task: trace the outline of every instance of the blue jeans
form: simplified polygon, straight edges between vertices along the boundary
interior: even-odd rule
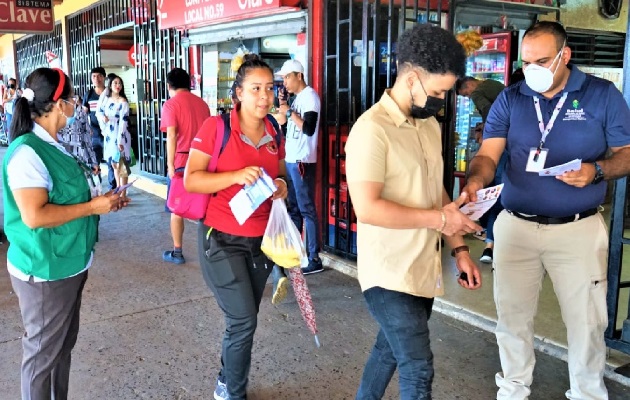
[[[433,357],[430,347],[428,323],[434,299],[415,296],[378,287],[367,289],[364,294],[370,312],[380,326],[375,344],[366,364],[356,398],[356,400],[381,400],[397,367],[399,374],[400,400],[431,400],[431,388],[434,374]]]
[[[306,248],[309,260],[318,258],[320,236],[318,218],[314,200],[315,194],[316,163],[302,163],[303,173],[301,176],[298,163],[286,163],[287,176],[289,189],[288,192],[288,211],[291,218],[299,231],[302,232],[304,225],[306,232]]]

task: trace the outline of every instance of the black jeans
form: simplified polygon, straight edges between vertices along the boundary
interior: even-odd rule
[[[246,392],[251,361],[253,338],[257,325],[257,315],[267,279],[272,270],[273,263],[260,251],[262,237],[247,237],[235,236],[212,229],[208,235],[209,227],[200,223],[198,233],[198,245],[201,269],[205,282],[214,294],[218,304],[224,313],[226,326],[222,346],[222,367],[218,379],[226,384],[231,400],[242,400],[247,398]]]
[[[380,326],[376,341],[365,367],[356,400],[381,400],[397,367],[399,374],[400,400],[431,400],[432,382],[434,374],[433,357],[430,346],[428,323],[434,299],[415,296],[378,287],[373,287],[365,291],[364,295],[370,312]]]

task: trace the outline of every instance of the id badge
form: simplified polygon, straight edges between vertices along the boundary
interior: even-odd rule
[[[526,168],[526,172],[534,172],[536,173],[544,169],[546,159],[549,149],[543,148],[541,149],[536,161],[533,160],[538,150],[537,148],[531,148],[530,151]]]

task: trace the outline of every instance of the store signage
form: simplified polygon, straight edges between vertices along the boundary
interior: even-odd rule
[[[49,33],[53,31],[55,22],[53,10],[53,0],[0,0],[0,32],[15,33]]]
[[[128,54],[128,60],[133,67],[137,66],[136,65],[136,56],[137,58],[136,51],[136,46],[134,45],[129,49]]]
[[[183,27],[187,28],[210,24],[217,21],[228,19],[241,15],[249,14],[253,14],[263,11],[280,7],[281,0],[158,0],[158,9],[159,25],[160,29]]]

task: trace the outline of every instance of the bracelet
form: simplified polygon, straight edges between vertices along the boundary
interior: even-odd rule
[[[451,250],[451,256],[454,257],[455,257],[457,253],[465,251],[469,252],[470,251],[469,246],[465,245],[461,245],[463,246],[459,246]]]
[[[285,179],[280,177],[278,177],[273,180],[282,180],[280,181],[284,182],[284,184],[288,186],[288,185]]]
[[[437,230],[438,233],[441,233],[445,227],[447,223],[446,215],[445,215],[444,211],[440,210],[442,223],[441,227],[438,229]]]

